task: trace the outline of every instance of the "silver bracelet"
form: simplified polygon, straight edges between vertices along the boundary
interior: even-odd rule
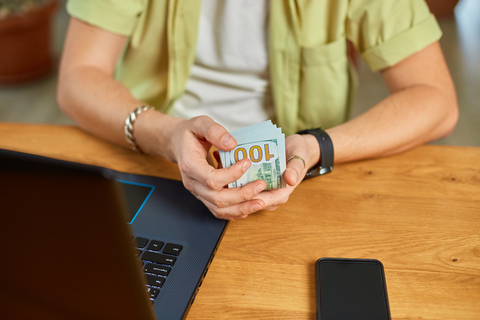
[[[135,139],[133,133],[133,126],[136,120],[138,115],[147,110],[151,109],[155,109],[154,107],[146,105],[137,108],[133,111],[130,114],[125,121],[125,123],[124,130],[126,139],[132,149],[137,152],[142,153],[135,141]]]

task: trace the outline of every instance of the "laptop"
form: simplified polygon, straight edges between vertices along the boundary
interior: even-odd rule
[[[0,251],[2,255],[0,273],[0,319],[182,319],[186,317],[210,265],[227,226],[227,221],[215,218],[205,206],[183,187],[182,182],[154,177],[119,172],[107,169],[5,150],[0,150]]]

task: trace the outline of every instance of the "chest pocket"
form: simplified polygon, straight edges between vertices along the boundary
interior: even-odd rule
[[[351,91],[351,77],[347,52],[347,41],[345,37],[341,37],[329,43],[306,48],[307,47],[301,47],[301,62],[299,114],[299,125],[302,127],[317,127],[328,128],[339,124],[347,120]]]

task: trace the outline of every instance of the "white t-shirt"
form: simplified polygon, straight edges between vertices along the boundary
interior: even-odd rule
[[[202,0],[202,5],[195,62],[191,70],[191,76],[186,85],[186,92],[175,104],[170,114],[177,117],[190,118],[201,115],[207,115],[230,131],[244,127],[270,119],[274,113],[270,90],[268,67],[268,34],[269,0]]]

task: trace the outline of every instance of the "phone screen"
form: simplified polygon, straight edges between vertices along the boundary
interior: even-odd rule
[[[358,319],[381,320],[390,320],[390,315],[384,274],[382,264],[378,260],[322,258],[318,260],[316,265],[317,287],[317,306],[318,318],[322,320],[345,319],[353,320]]]

